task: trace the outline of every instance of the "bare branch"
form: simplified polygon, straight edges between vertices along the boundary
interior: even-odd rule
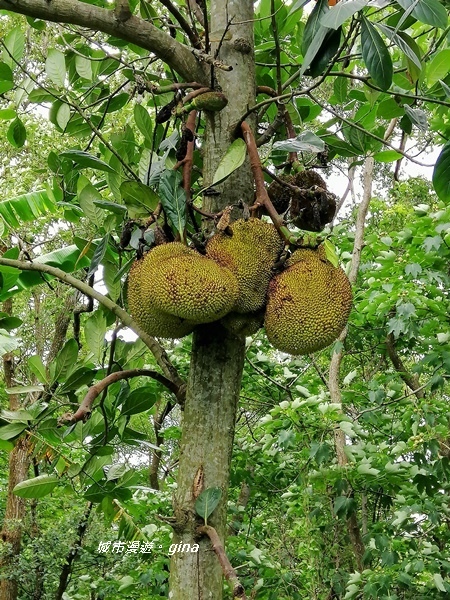
[[[213,550],[217,556],[221,566],[224,575],[231,585],[233,598],[237,598],[243,600],[247,598],[243,587],[239,580],[236,572],[232,566],[226,554],[222,543],[217,532],[213,527],[205,525],[198,528],[199,533],[206,534],[210,539]]]
[[[188,47],[177,41],[148,22],[138,17],[132,15],[124,21],[118,19],[115,11],[103,8],[76,0],[23,0],[0,0],[0,9],[53,22],[68,23],[104,32],[140,46],[152,52],[187,80],[197,79],[201,81],[206,75]]]
[[[87,421],[91,415],[93,403],[98,396],[111,385],[121,380],[143,376],[150,377],[162,384],[168,389],[177,397],[184,394],[185,390],[185,385],[181,388],[159,373],[153,370],[143,369],[131,369],[129,370],[116,372],[109,375],[94,385],[90,387],[79,407],[75,413],[67,413],[60,418],[59,423],[75,423],[79,421]]]

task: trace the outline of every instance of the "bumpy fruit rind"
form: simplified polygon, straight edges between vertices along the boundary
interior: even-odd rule
[[[326,347],[335,341],[347,323],[352,304],[351,286],[343,270],[339,267],[335,267],[326,259],[323,248],[317,250],[303,249],[296,250],[286,264],[286,270],[273,278],[270,282],[266,312],[265,323],[267,337],[274,347],[289,354],[300,355],[314,352]]]
[[[207,246],[207,256],[231,271],[238,281],[239,291],[238,297],[233,307],[233,312],[244,313],[256,312],[265,306],[269,282],[273,274],[272,269],[280,254],[283,247],[283,242],[274,226],[258,219],[237,220],[230,227],[232,236],[225,232],[219,232],[210,239]]]

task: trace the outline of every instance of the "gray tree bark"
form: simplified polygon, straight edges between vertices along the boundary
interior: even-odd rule
[[[244,340],[233,336],[217,325],[209,325],[198,329],[194,334],[186,402],[183,420],[178,485],[174,500],[174,508],[177,521],[174,543],[200,543],[199,553],[179,552],[172,555],[170,581],[170,600],[201,599],[221,600],[223,587],[221,568],[207,538],[198,539],[194,531],[201,521],[194,515],[195,483],[197,478],[203,479],[203,488],[217,487],[222,490],[222,497],[219,505],[208,520],[224,542],[226,523],[227,493],[237,405],[239,397],[245,350]],[[217,82],[228,99],[228,105],[222,112],[209,115],[204,147],[204,179],[206,185],[211,182],[218,163],[233,140],[236,126],[244,113],[255,101],[255,83],[253,43],[253,2],[249,0],[212,0],[210,7],[211,20],[210,27],[213,55],[223,36],[219,58],[234,68],[231,72],[216,71]],[[205,195],[204,208],[211,213],[242,200],[248,203],[253,202],[253,181],[248,163],[246,163],[216,190],[220,195]]]

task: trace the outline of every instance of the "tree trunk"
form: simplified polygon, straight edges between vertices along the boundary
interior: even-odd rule
[[[194,501],[200,490],[218,486],[223,491],[219,504],[208,521],[217,531],[223,543],[225,537],[227,493],[237,405],[239,397],[245,350],[244,340],[228,333],[218,323],[200,327],[194,332],[189,379],[183,421],[178,482],[174,503],[176,522],[174,543],[200,543],[199,552],[176,552],[172,555],[170,581],[170,600],[201,599],[221,600],[223,587],[221,569],[208,538],[198,539],[194,531],[201,522],[194,514]],[[212,0],[210,4],[210,36],[213,56],[222,39],[218,59],[233,67],[232,71],[215,70],[214,85],[219,86],[228,99],[228,106],[219,113],[209,113],[205,135],[203,172],[205,184],[210,184],[218,164],[232,141],[240,118],[255,101],[255,84],[253,42],[253,2],[249,0]],[[241,200],[249,204],[253,203],[253,182],[248,161],[223,184],[215,187],[215,194],[204,196],[204,208],[209,212],[216,212]]]
[[[19,483],[27,479],[30,462],[29,442],[27,437],[21,437],[9,454],[8,483],[8,488],[3,526],[1,534],[2,545],[9,545],[2,552],[2,558],[0,562],[0,570],[5,578],[0,581],[0,600],[16,600],[18,593],[17,581],[13,576],[15,559],[19,555],[21,545],[23,521],[26,511],[26,500],[13,494],[14,487]],[[4,354],[3,361],[5,387],[13,387],[14,363],[12,354]],[[19,396],[13,394],[9,396],[9,409],[13,411],[20,409]],[[12,314],[12,301],[8,300],[3,303],[3,311],[8,314]]]

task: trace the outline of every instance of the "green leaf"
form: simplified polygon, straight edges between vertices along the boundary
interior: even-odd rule
[[[444,79],[448,73],[450,69],[450,49],[448,48],[439,52],[435,55],[430,63],[427,68],[427,81],[428,87],[431,87],[441,79]]]
[[[216,508],[221,498],[222,494],[222,490],[219,488],[207,488],[200,494],[195,503],[194,507],[197,514],[206,522],[208,518]]]
[[[16,111],[12,109],[0,109],[0,119],[3,120],[10,120],[14,119],[17,115]]]
[[[45,366],[40,356],[36,355],[28,357],[28,366],[32,372],[40,382],[44,384],[48,383],[47,371]]]
[[[435,573],[433,576],[433,580],[436,588],[440,591],[443,592],[447,592],[447,590],[444,584],[444,581],[442,577],[439,573]]]
[[[53,381],[63,381],[74,367],[77,359],[79,349],[78,344],[74,338],[68,340],[58,354],[55,360],[55,367]]]
[[[25,39],[24,35],[19,27],[15,27],[4,39],[5,50],[3,52],[3,60],[12,68],[20,64],[24,54],[25,44]]]
[[[15,337],[10,335],[6,330],[0,329],[0,356],[2,356],[6,353],[13,351],[20,346],[19,341]]]
[[[391,41],[393,41],[416,66],[420,70],[422,69],[421,56],[421,51],[418,45],[412,37],[402,31],[397,32],[394,28],[378,23],[377,26]]]
[[[334,245],[330,240],[326,239],[323,244],[324,247],[327,260],[334,266],[337,267],[339,266],[338,256],[337,255],[336,250]]]
[[[429,129],[427,117],[426,113],[420,109],[414,109],[408,106],[409,105],[404,105],[404,109],[411,122],[417,126],[421,131],[425,132]]]
[[[272,145],[274,149],[289,152],[312,152],[316,153],[323,152],[325,148],[325,144],[323,140],[313,133],[314,132],[306,131],[300,134],[295,138],[285,140],[276,142]]]
[[[302,45],[303,63],[300,71],[300,75],[303,75],[310,65],[318,53],[327,34],[330,31],[328,27],[324,27],[321,23],[321,18],[329,12],[328,0],[318,0],[309,17],[305,26],[303,37]]]
[[[79,150],[70,150],[60,153],[59,156],[61,158],[66,158],[71,160],[76,163],[79,167],[84,168],[89,168],[107,172],[114,173],[114,170],[106,163],[100,159],[86,152]]]
[[[10,388],[6,388],[6,393],[11,395],[16,394],[31,394],[35,392],[43,392],[44,388],[40,385],[16,385]]]
[[[182,185],[182,176],[178,171],[168,170],[164,170],[161,175],[159,185],[159,194],[163,208],[176,231],[180,234],[182,241],[185,235],[184,230],[186,222],[186,195]]]
[[[120,278],[116,279],[118,269],[117,265],[116,265],[109,261],[104,261],[103,266],[103,280],[108,291],[109,295],[113,301],[117,301],[120,296],[122,288],[122,284]]]
[[[118,204],[113,202],[102,200],[93,200],[93,204],[98,207],[102,209],[107,210],[117,215],[123,216],[127,209],[124,205]]]
[[[51,48],[48,53],[45,66],[46,72],[49,77],[53,83],[60,87],[64,87],[65,82],[66,72],[65,57],[63,53],[56,49]]]
[[[106,253],[110,239],[110,234],[108,233],[99,241],[93,255],[90,266],[88,272],[88,277],[95,272],[102,261]]]
[[[153,212],[154,212],[160,200],[157,194],[150,188],[141,182],[128,180],[124,182],[120,185],[120,193],[121,193],[129,214],[130,218],[138,218],[141,216],[147,216]]]
[[[83,78],[91,81],[93,77],[92,68],[92,61],[87,58],[83,56],[77,54],[75,57],[75,67],[78,74]]]
[[[402,155],[397,152],[393,150],[388,150],[386,151],[382,151],[374,155],[374,159],[378,162],[386,163],[396,161],[402,158]]]
[[[391,86],[393,74],[393,67],[391,58],[387,49],[380,35],[369,21],[363,15],[361,23],[361,45],[363,58],[370,75],[374,81],[381,89],[386,90]]]
[[[78,194],[78,199],[80,207],[89,221],[98,227],[102,226],[104,219],[104,214],[94,203],[94,201],[102,199],[101,195],[93,185],[89,183],[90,184],[84,186]]]
[[[59,106],[59,107],[56,114],[56,121],[59,126],[64,131],[70,119],[71,115],[70,108],[68,104],[64,103]]]
[[[63,393],[74,390],[78,390],[80,388],[85,385],[90,385],[94,379],[96,374],[96,370],[91,369],[87,367],[81,367],[69,375],[69,376],[59,389]]]
[[[218,184],[225,180],[228,176],[240,167],[244,162],[247,154],[246,145],[242,138],[234,140],[219,163],[213,178],[212,185]]]
[[[330,61],[336,53],[340,45],[342,29],[338,28],[337,30],[328,30],[322,43],[319,49],[310,64],[309,72],[312,77],[318,77],[325,71]]]
[[[21,434],[27,427],[26,423],[15,422],[4,426],[0,427],[0,440],[8,440],[13,439]]]
[[[7,138],[9,142],[13,147],[18,148],[23,147],[27,137],[26,133],[26,129],[21,120],[17,117],[12,122],[9,127],[7,133]]]
[[[0,328],[9,332],[14,329],[18,328],[23,322],[20,318],[16,317],[11,317],[4,313],[0,313]]]
[[[105,316],[103,312],[98,310],[93,313],[94,314],[85,321],[85,335],[87,344],[89,349],[94,355],[97,360],[102,361],[105,344],[105,337],[107,325]]]
[[[348,79],[344,77],[336,77],[333,85],[334,95],[336,99],[339,104],[343,104],[347,99]]]
[[[154,387],[150,386],[142,386],[132,391],[126,399],[122,407],[121,413],[124,415],[132,415],[144,412],[150,409],[155,403],[157,399],[155,392]]]
[[[397,3],[406,11],[411,10],[411,15],[421,22],[430,25],[444,29],[446,28],[448,20],[447,12],[444,6],[437,0],[397,0]]]
[[[368,0],[351,0],[343,2],[339,2],[321,17],[320,21],[323,26],[334,29],[338,29],[346,20],[367,5]]]
[[[441,200],[445,202],[450,202],[450,142],[447,142],[443,148],[437,160],[434,168],[432,180],[434,189]]]
[[[60,479],[55,475],[49,475],[45,474],[34,478],[23,481],[16,485],[13,490],[13,493],[18,496],[24,498],[41,498],[51,493],[58,483]]]
[[[147,142],[152,144],[153,140],[153,124],[150,116],[147,110],[140,104],[135,104],[134,111],[134,118],[137,126],[139,130],[143,135]]]

